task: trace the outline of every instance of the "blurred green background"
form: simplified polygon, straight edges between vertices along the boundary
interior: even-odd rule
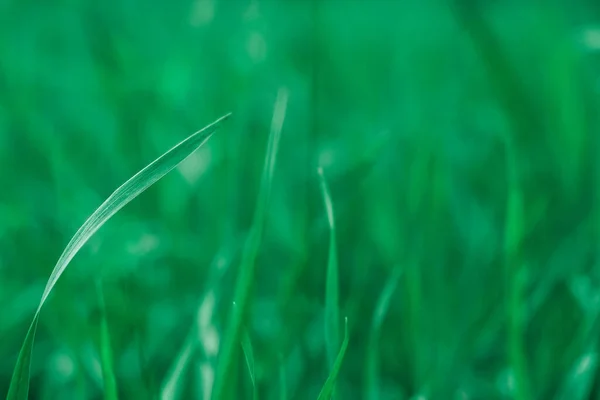
[[[600,50],[600,5],[593,1],[206,0],[138,1],[0,0],[0,393],[6,393],[19,350],[51,269],[74,232],[117,186],[181,140],[227,112],[234,114],[206,145],[112,219],[84,248],[60,280],[41,316],[33,359],[30,399],[107,399],[108,375],[102,370],[103,326],[108,327],[114,381],[121,399],[204,399],[210,392],[244,246],[252,223],[277,92],[283,87],[289,95],[246,325],[254,355],[259,398],[316,399],[330,371],[325,338],[326,282],[330,234],[317,168],[322,165],[333,202],[339,275],[339,328],[347,315],[350,341],[337,382],[338,399],[600,399],[600,374],[597,354],[600,335],[600,178],[598,113]],[[241,350],[229,386],[228,399],[252,399],[252,385]]]

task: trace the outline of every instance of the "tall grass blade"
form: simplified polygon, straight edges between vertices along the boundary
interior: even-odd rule
[[[339,323],[340,319],[339,302],[339,277],[336,241],[336,234],[333,204],[325,176],[322,167],[318,167],[318,171],[323,198],[328,220],[330,234],[328,258],[326,278],[325,309],[325,337],[327,358],[329,368],[332,368],[339,350],[340,340]]]
[[[540,119],[537,104],[529,94],[517,71],[490,25],[485,20],[483,9],[484,2],[477,0],[454,0],[452,4],[458,22],[467,32],[486,67],[491,83],[500,103],[510,117],[511,134],[507,135],[505,142],[507,158],[508,189],[505,222],[504,252],[506,273],[508,336],[508,354],[509,362],[515,378],[515,399],[520,400],[531,400],[533,397],[523,339],[524,333],[523,314],[525,309],[523,276],[526,276],[527,268],[520,254],[527,229],[524,211],[527,200],[520,185],[518,168],[523,149],[527,149],[534,135],[545,134],[544,126]]]
[[[101,282],[97,280],[97,293],[101,319],[100,324],[100,345],[101,365],[104,387],[104,400],[118,400],[118,392],[115,375],[113,367],[113,355],[110,338],[110,333],[106,313],[106,309],[103,290]]]
[[[241,346],[245,357],[249,372],[249,373],[253,388],[253,399],[256,400],[258,399],[258,390],[256,382],[255,371],[255,363],[254,354],[250,338],[246,330],[244,330],[242,336]]]
[[[348,321],[346,316],[345,321],[344,339],[338,353],[333,366],[327,379],[320,393],[319,392],[318,400],[328,400],[332,398],[334,391],[336,383],[343,361],[349,342]]]
[[[529,380],[527,360],[524,339],[525,328],[523,318],[526,306],[524,297],[526,264],[516,254],[522,242],[523,198],[522,191],[515,183],[514,172],[510,173],[512,181],[509,188],[506,213],[504,246],[506,275],[507,303],[506,309],[508,324],[508,358],[515,377],[515,399],[520,400],[529,400],[533,398]],[[508,167],[511,171],[515,170],[514,162],[509,158]]]
[[[28,398],[30,374],[31,355],[37,326],[41,309],[58,280],[73,258],[90,238],[96,232],[117,212],[178,165],[208,140],[222,121],[228,118],[231,114],[227,114],[201,130],[191,135],[158,158],[135,175],[114,191],[108,198],[84,223],[75,234],[67,245],[54,268],[47,283],[18,357],[11,381],[7,397],[8,400],[24,400]]]
[[[279,376],[280,400],[287,400],[288,397],[287,392],[287,383],[285,366],[283,357],[281,354],[279,362]]]
[[[188,335],[184,344],[171,367],[169,372],[161,387],[160,396],[160,400],[173,400],[179,398],[180,390],[184,382],[184,374],[189,364],[196,349],[197,337],[197,333],[196,329],[192,329]]]
[[[366,389],[365,398],[371,400],[379,399],[379,384],[378,380],[379,370],[379,351],[378,344],[382,324],[388,312],[391,300],[400,280],[402,270],[398,267],[395,267],[382,292],[378,300],[374,315],[372,320],[370,336],[367,351],[367,357],[365,391]]]
[[[256,207],[251,230],[243,251],[239,274],[237,278],[234,296],[236,305],[232,310],[228,323],[223,345],[220,349],[213,398],[219,400],[224,398],[238,355],[239,345],[243,328],[246,311],[254,277],[255,263],[262,237],[266,213],[269,201],[277,153],[282,129],[286,114],[288,94],[286,89],[281,88],[276,99],[266,155]]]
[[[255,373],[255,362],[253,349],[252,345],[247,329],[244,328],[242,333],[241,344],[242,350],[245,358],[249,373],[253,389],[253,398],[254,400],[258,399],[258,390],[256,382]],[[233,302],[234,309],[238,307],[235,302]]]
[[[211,320],[215,305],[216,292],[212,289],[205,294],[197,310],[198,318],[197,323],[192,324],[185,341],[178,353],[161,385],[160,400],[173,400],[180,397],[181,389],[185,381],[184,373],[189,367],[194,356],[200,347],[206,361],[201,368],[203,376],[201,384],[203,392],[203,398],[208,399],[213,386],[214,369],[210,362],[217,350],[218,336],[214,334],[216,329]],[[227,245],[215,256],[213,262],[209,268],[211,275],[206,280],[206,286],[211,288],[218,287],[218,283],[226,267],[230,265],[232,258],[238,247],[236,242],[235,246]]]

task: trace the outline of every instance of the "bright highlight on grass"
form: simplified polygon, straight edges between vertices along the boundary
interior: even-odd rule
[[[251,381],[253,390],[253,394],[252,399],[257,400],[258,398],[258,390],[256,381],[255,370],[255,364],[254,353],[251,341],[247,330],[243,330],[241,345],[245,357]]]
[[[340,340],[339,323],[340,319],[339,302],[339,277],[337,251],[335,223],[334,215],[333,204],[327,183],[322,167],[318,167],[318,171],[324,203],[327,214],[330,231],[329,246],[326,281],[325,306],[325,338],[327,357],[329,367],[333,372],[337,360]],[[332,380],[331,397],[335,397],[335,380]]]
[[[113,216],[121,209],[172,170],[207,141],[223,121],[232,114],[227,114],[201,130],[191,135],[147,166],[114,191],[102,205],[87,219],[68,244],[59,259],[50,276],[19,354],[8,391],[7,400],[28,400],[31,358],[35,335],[41,309],[58,280],[76,254],[95,233]]]
[[[339,278],[336,241],[336,235],[333,204],[327,183],[324,175],[323,168],[319,166],[318,171],[325,207],[327,214],[330,231],[328,260],[327,267],[325,303],[325,334],[327,357],[330,369],[333,365],[339,348],[340,339],[339,324],[340,319],[339,304]]]

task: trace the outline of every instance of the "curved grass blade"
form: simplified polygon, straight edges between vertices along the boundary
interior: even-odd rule
[[[348,321],[347,316],[345,319],[345,328],[344,339],[341,346],[329,375],[320,393],[319,392],[318,400],[327,400],[331,399],[334,391],[338,375],[341,368],[347,347],[349,342]]]
[[[227,114],[201,130],[191,135],[158,158],[135,175],[114,191],[108,198],[84,223],[75,234],[67,245],[52,271],[20,351],[8,391],[7,400],[24,400],[28,398],[30,374],[31,355],[37,326],[41,309],[58,280],[73,258],[94,233],[100,229],[113,215],[173,169],[208,140],[222,121],[228,118],[232,114]]]
[[[324,174],[323,169],[319,167],[318,172],[330,230],[330,236],[328,262],[326,280],[325,307],[325,336],[327,356],[329,368],[333,367],[339,347],[340,340],[339,323],[339,291],[338,266],[336,242],[336,234],[333,205],[326,180]]]
[[[106,313],[106,309],[103,290],[101,282],[97,280],[97,293],[100,312],[101,316],[100,327],[100,343],[101,365],[102,374],[104,386],[104,400],[118,400],[118,390],[113,365],[113,354],[110,339],[110,335]]]
[[[288,94],[286,89],[281,88],[276,99],[265,161],[261,179],[261,183],[251,229],[243,250],[239,274],[237,278],[235,291],[234,293],[236,306],[232,310],[229,319],[223,345],[220,349],[213,395],[213,399],[219,400],[223,398],[231,382],[230,378],[238,356],[239,346],[253,281],[255,266],[255,261],[259,251],[270,194],[281,133],[286,114]]]
[[[391,300],[400,280],[402,270],[398,267],[395,267],[382,292],[377,303],[371,326],[371,330],[370,335],[367,352],[365,395],[365,399],[375,400],[379,398],[379,386],[378,377],[379,371],[378,346],[380,331],[384,320],[388,312]]]

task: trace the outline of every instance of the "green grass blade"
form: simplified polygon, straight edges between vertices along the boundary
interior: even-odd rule
[[[171,367],[168,375],[164,381],[161,388],[160,397],[161,400],[173,400],[179,397],[180,389],[183,383],[184,373],[191,360],[196,348],[197,338],[196,330],[192,329],[178,355]]]
[[[30,368],[34,340],[38,322],[38,317],[35,316],[28,330],[22,347],[20,351],[11,381],[7,397],[7,400],[27,400],[29,392]]]
[[[191,135],[147,166],[114,191],[102,205],[88,218],[75,234],[67,245],[54,268],[47,283],[20,352],[12,377],[7,397],[8,400],[24,400],[28,398],[30,374],[31,355],[38,321],[41,309],[58,280],[73,258],[94,233],[100,229],[113,215],[173,169],[209,139],[222,121],[228,118],[231,114],[227,114],[201,130]]]
[[[325,336],[327,356],[329,367],[332,368],[339,348],[340,339],[339,324],[340,317],[339,304],[339,292],[338,266],[336,242],[336,235],[333,205],[326,180],[324,174],[323,169],[319,167],[318,172],[330,230],[330,236],[328,262],[326,280],[325,307]]]
[[[329,375],[320,393],[319,392],[318,400],[326,400],[331,399],[334,391],[338,375],[341,368],[347,347],[349,342],[348,321],[347,316],[345,319],[345,328],[344,339],[341,346]]]
[[[528,375],[528,368],[524,340],[524,329],[523,314],[525,309],[524,290],[525,283],[524,279],[527,266],[516,254],[521,244],[522,238],[523,193],[517,185],[512,183],[508,193],[504,245],[506,276],[507,300],[508,338],[508,359],[515,376],[516,400],[529,400],[533,398]],[[508,168],[514,169],[510,164]]]
[[[567,376],[562,388],[555,400],[582,400],[591,398],[590,393],[593,383],[594,375],[598,367],[598,357],[596,353],[589,352],[583,355],[576,360],[571,370]]]
[[[402,270],[397,266],[393,271],[384,288],[378,300],[371,326],[371,331],[368,345],[367,354],[365,389],[366,390],[365,397],[367,399],[375,400],[379,398],[379,390],[378,375],[379,351],[378,344],[382,324],[388,312],[391,300],[400,280]]]
[[[244,328],[242,333],[241,344],[242,349],[246,362],[248,368],[251,381],[253,388],[253,399],[258,399],[258,391],[256,383],[255,372],[255,362],[253,349],[252,345],[247,329]],[[234,309],[238,307],[235,302],[233,302]]]
[[[520,400],[529,400],[533,398],[524,343],[524,330],[522,318],[524,307],[523,279],[528,269],[518,253],[521,249],[527,229],[524,210],[527,200],[520,185],[518,168],[521,154],[534,134],[544,133],[544,127],[540,120],[537,105],[533,100],[517,70],[511,61],[497,36],[483,15],[483,1],[467,1],[455,0],[453,9],[459,23],[469,35],[487,70],[491,83],[500,103],[508,114],[511,132],[505,139],[507,163],[508,186],[504,244],[506,276],[508,333],[508,358],[515,380],[515,399]]]
[[[249,373],[253,388],[253,398],[254,400],[258,399],[258,390],[256,382],[255,371],[255,363],[254,354],[252,346],[248,332],[244,329],[242,336],[241,346],[245,357],[249,372]]]
[[[279,366],[279,380],[280,396],[280,400],[287,400],[288,396],[287,395],[287,383],[285,366],[283,357],[284,356],[280,355]]]
[[[239,345],[243,328],[245,316],[254,276],[255,262],[261,241],[267,207],[269,202],[276,158],[282,129],[287,107],[287,90],[283,88],[279,90],[275,104],[267,150],[253,222],[248,239],[245,244],[243,251],[239,274],[237,278],[234,295],[236,305],[232,310],[228,323],[223,345],[220,349],[214,390],[212,398],[219,400],[225,396],[238,355]]]
[[[113,365],[113,356],[110,339],[110,335],[106,313],[106,309],[102,285],[100,281],[97,281],[97,293],[101,319],[100,324],[100,345],[101,367],[104,385],[104,400],[118,400],[118,390]]]

